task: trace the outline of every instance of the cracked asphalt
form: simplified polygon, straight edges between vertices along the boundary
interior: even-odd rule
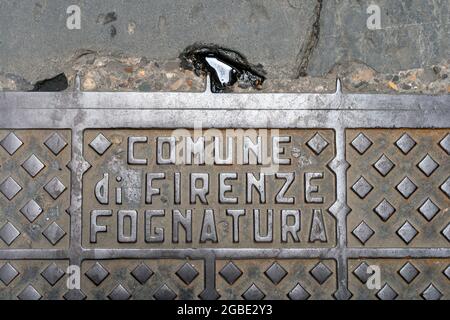
[[[194,91],[203,89],[204,81],[192,72],[180,69],[178,56],[186,47],[195,43],[211,43],[238,51],[254,64],[262,64],[267,72],[267,80],[262,87],[262,91],[285,91],[318,92],[334,90],[336,76],[342,79],[346,90],[360,92],[450,93],[450,83],[448,77],[450,60],[449,53],[450,25],[449,20],[450,0],[370,0],[281,0],[211,1],[188,0],[162,1],[76,0],[34,0],[14,1],[0,0],[0,90],[30,90],[36,82],[65,73],[69,83],[69,90],[74,87],[76,73],[80,76],[82,90],[114,91],[119,90],[142,91]],[[70,30],[66,27],[67,7],[75,4],[81,8],[81,30]],[[372,30],[367,27],[368,7],[375,3],[380,9],[380,29]],[[234,91],[245,91],[253,89],[235,87]]]

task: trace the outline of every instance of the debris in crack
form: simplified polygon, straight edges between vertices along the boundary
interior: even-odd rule
[[[246,58],[235,50],[228,49],[212,44],[203,44],[197,43],[188,47],[181,53],[179,57],[181,61],[181,67],[188,70],[193,70],[198,76],[204,73],[209,73],[211,77],[211,91],[217,93],[229,91],[232,86],[237,83],[240,88],[253,88],[260,89],[266,78],[265,75],[266,73],[261,64],[255,65],[250,64]]]
[[[391,74],[380,73],[362,61],[354,60],[348,61],[341,61],[334,66],[327,76],[333,78],[339,77],[342,81],[343,87],[350,92],[369,92],[390,93],[394,92],[403,93],[438,94],[443,94],[450,93],[450,82],[448,77],[450,61],[442,61],[440,64],[423,68],[404,70]]]
[[[306,42],[302,47],[300,51],[297,59],[298,63],[298,67],[296,73],[296,78],[305,77],[308,75],[307,71],[310,59],[314,50],[318,44],[320,33],[320,19],[323,6],[323,0],[318,0],[314,10],[314,15],[315,17],[309,37]]]
[[[30,91],[43,92],[50,92],[63,91],[68,88],[68,81],[66,75],[62,73],[52,78],[43,80],[36,82],[32,90]]]
[[[120,53],[100,52],[83,49],[79,49],[59,68],[67,77],[69,84],[69,90],[76,83],[75,78],[79,74],[82,91],[101,91],[186,92],[203,92],[205,82],[203,78],[196,76],[195,71],[180,68],[180,59],[166,60],[154,60],[150,58],[141,56],[130,56]],[[334,92],[337,76],[341,79],[343,88],[346,92],[403,93],[446,94],[450,93],[450,59],[444,60],[437,64],[422,68],[397,71],[388,74],[379,72],[362,61],[353,59],[349,60],[341,59],[324,77],[303,77],[297,80],[286,77],[273,76],[265,81],[263,86],[257,88],[263,92]],[[28,91],[32,89],[35,80],[29,80],[17,75],[0,72],[0,91]],[[233,92],[254,92],[253,87],[243,88],[235,84],[232,89]],[[40,74],[39,79],[52,77],[52,73]]]
[[[28,81],[22,77],[14,74],[8,73],[4,73],[0,72],[0,92],[3,91],[28,91],[32,89],[33,85]]]

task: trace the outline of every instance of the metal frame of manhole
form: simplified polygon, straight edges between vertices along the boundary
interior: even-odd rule
[[[348,290],[349,272],[348,259],[450,259],[450,241],[446,246],[433,248],[425,247],[352,247],[348,245],[347,216],[352,210],[347,203],[350,182],[347,178],[349,163],[346,157],[346,130],[380,128],[389,129],[445,129],[450,130],[450,96],[365,94],[342,93],[339,81],[337,91],[331,94],[267,93],[214,94],[209,91],[200,93],[134,93],[84,92],[38,93],[0,92],[0,129],[16,130],[23,129],[66,129],[71,131],[70,192],[70,206],[67,210],[70,216],[69,248],[65,249],[0,249],[0,261],[39,260],[69,260],[70,265],[81,265],[84,260],[135,259],[198,259],[204,262],[204,280],[201,298],[214,299],[219,297],[216,287],[217,276],[216,260],[269,259],[280,261],[284,259],[330,259],[336,262],[336,291],[331,293],[335,299],[350,299],[354,293]],[[246,248],[238,246],[234,248],[194,248],[109,249],[82,248],[82,205],[83,175],[91,166],[83,157],[83,134],[85,129],[106,128],[156,128],[163,129],[194,128],[200,124],[205,128],[265,128],[288,129],[333,129],[335,134],[336,156],[328,165],[336,176],[336,202],[327,210],[336,218],[336,246],[332,248]],[[444,214],[450,215],[447,207]]]

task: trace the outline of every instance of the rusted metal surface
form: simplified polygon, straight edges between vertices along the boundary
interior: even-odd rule
[[[222,260],[217,262],[218,277],[217,278],[217,290],[223,299],[245,299],[251,295],[258,299],[272,299],[276,300],[280,299],[303,300],[313,299],[316,300],[328,300],[333,299],[333,294],[336,290],[336,263],[332,260],[323,260],[311,259],[293,260],[238,260],[232,261]]]
[[[376,299],[387,300],[391,299],[408,300],[419,300],[423,299],[434,300],[446,300],[450,299],[450,289],[448,275],[448,267],[450,263],[450,259],[359,259],[359,260],[349,260],[349,289],[354,295],[353,299],[357,299],[372,300]],[[381,284],[381,289],[377,290],[369,290],[365,284],[367,276],[363,276],[363,271],[366,265],[379,265],[384,274],[383,280]]]
[[[449,235],[444,231],[450,224],[450,203],[447,186],[450,170],[449,153],[440,143],[448,139],[448,130],[399,129],[393,130],[371,129],[373,130],[350,130],[346,131],[347,151],[347,158],[350,164],[348,172],[348,201],[352,211],[347,218],[349,245],[357,247],[425,247],[449,247]]]
[[[0,296],[2,300],[57,300],[61,300],[67,291],[66,282],[67,278],[66,271],[69,264],[68,260],[55,261],[43,260],[24,260],[4,261],[0,261],[1,279],[1,285]]]
[[[0,95],[0,189],[0,297],[6,299],[294,299],[448,299],[450,275],[449,178],[449,96],[401,96],[344,94],[339,90],[334,94],[230,94],[216,95],[209,93],[4,93]],[[231,164],[214,162],[225,158],[227,148],[219,144],[220,158],[206,157],[205,164],[170,158],[170,140],[216,136],[237,139],[235,132],[223,129],[239,129],[237,136],[259,138],[267,145],[268,165],[235,161]],[[368,266],[380,269],[380,288],[372,288],[360,280]],[[418,274],[407,284],[399,272],[409,261],[408,274]],[[56,264],[45,274],[54,280],[52,286],[42,274],[52,262]],[[158,140],[165,137],[166,144],[158,154]],[[237,158],[240,148],[236,139],[233,149]],[[264,174],[266,184],[258,183]],[[205,148],[215,143],[205,141]],[[23,209],[31,199],[34,203]]]
[[[0,248],[21,249],[68,248],[69,238],[66,234],[70,232],[69,222],[70,218],[66,211],[70,206],[70,171],[66,166],[71,158],[71,138],[69,130],[0,130],[0,136],[2,148],[0,155],[0,207],[2,211],[0,218],[0,237],[4,240],[0,242]]]
[[[120,299],[125,300],[129,298],[144,300],[158,299],[163,300],[181,299],[186,300],[197,299],[203,290],[204,276],[203,264],[201,260],[192,260],[188,261],[171,259],[161,260],[152,259],[148,260],[117,260],[95,261],[85,261],[82,266],[82,273],[85,274],[82,279],[82,289],[86,294],[86,299],[95,299],[99,300],[108,299]]]

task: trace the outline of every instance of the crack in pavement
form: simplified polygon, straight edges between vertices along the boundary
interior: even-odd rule
[[[317,0],[317,3],[314,9],[314,14],[315,18],[312,27],[309,37],[306,42],[302,47],[297,57],[297,65],[298,65],[295,78],[297,79],[301,77],[307,77],[307,70],[311,56],[318,43],[320,34],[320,19],[323,6],[323,0]]]

